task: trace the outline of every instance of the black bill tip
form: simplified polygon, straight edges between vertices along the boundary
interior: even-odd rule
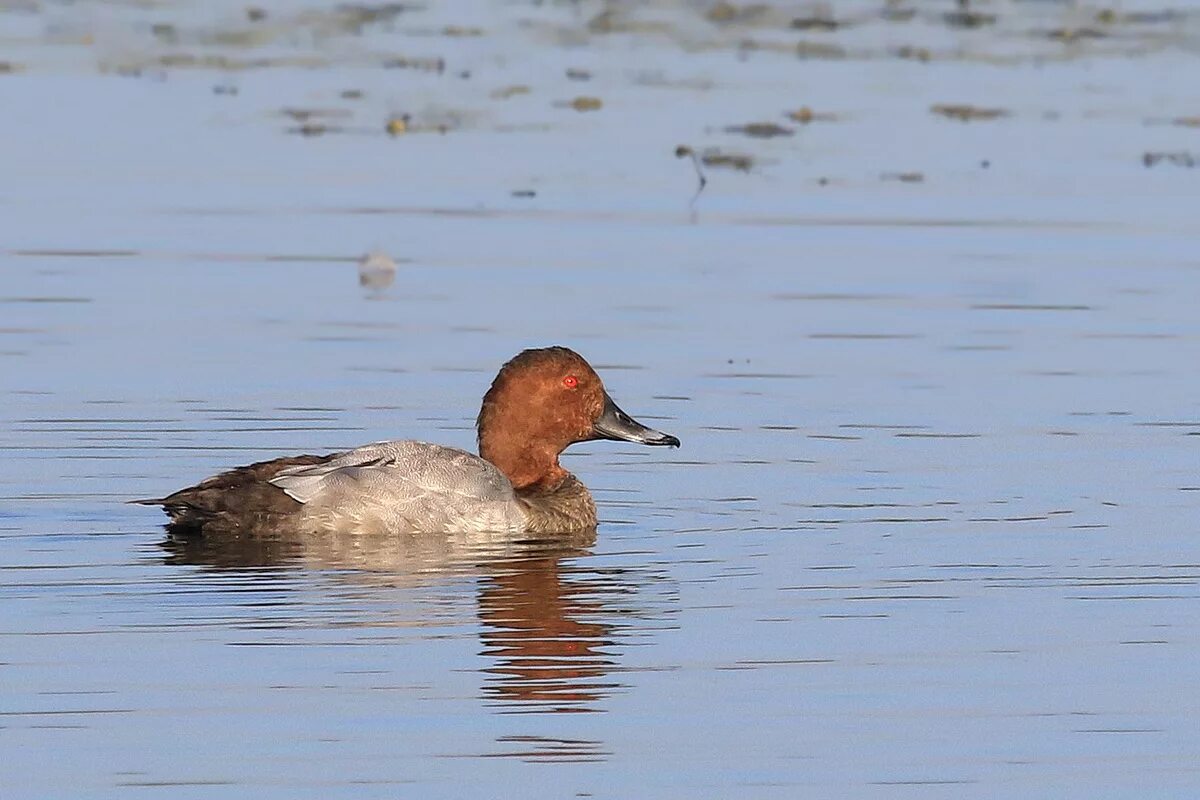
[[[631,442],[651,446],[664,446],[679,447],[681,443],[677,437],[648,427],[635,420],[619,408],[605,392],[605,404],[600,418],[594,423],[593,432],[596,438]]]

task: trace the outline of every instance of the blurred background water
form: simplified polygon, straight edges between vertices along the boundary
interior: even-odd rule
[[[1195,198],[1200,156],[1200,99],[1190,81],[1200,46],[1200,6],[1077,2],[481,2],[372,4],[3,0],[0,4],[0,678],[0,783],[4,797],[214,796],[427,797],[1187,797],[1200,788],[1198,709],[1200,334]],[[679,452],[603,443],[575,447],[565,461],[595,492],[603,521],[596,536],[549,542],[380,541],[232,544],[167,540],[157,510],[125,505],[256,459],[411,436],[471,448],[478,401],[499,364],[524,347],[559,343],[585,354],[629,413],[684,440]]]

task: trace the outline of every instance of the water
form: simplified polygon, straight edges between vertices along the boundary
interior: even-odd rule
[[[0,266],[0,681],[0,781],[5,797],[397,796],[796,797],[1190,796],[1200,787],[1195,617],[1200,603],[1198,343],[1193,168],[1144,154],[1196,152],[1195,99],[1178,77],[1193,66],[1198,12],[1046,4],[983,4],[995,23],[957,24],[933,3],[891,22],[873,4],[837,4],[837,31],[804,30],[813,8],[794,4],[714,23],[704,3],[602,8],[588,3],[326,12],[279,1],[255,22],[237,4],[33,4],[0,6],[3,124]],[[629,413],[684,440],[679,452],[602,442],[576,447],[565,461],[595,492],[603,520],[597,536],[567,541],[312,541],[271,545],[171,542],[156,510],[126,505],[253,459],[412,436],[470,448],[478,399],[501,362],[524,347],[557,343],[581,350]],[[708,165],[704,192],[677,146],[751,157],[748,172]],[[929,111],[948,102],[1005,110],[1003,117],[960,122]],[[359,281],[359,258],[374,250],[396,261],[395,277]],[[761,139],[726,129],[770,121],[792,133]],[[578,97],[601,99],[598,111],[575,111]],[[804,106],[818,116],[806,124],[785,115]]]

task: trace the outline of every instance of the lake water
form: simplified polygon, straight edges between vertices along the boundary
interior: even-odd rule
[[[55,797],[1188,797],[1200,790],[1200,536],[1200,274],[1196,214],[1200,112],[1194,87],[1200,8],[1040,3],[924,4],[448,3],[436,7],[180,1],[161,4],[0,2],[0,686],[0,786],[5,799]],[[170,541],[156,509],[127,505],[250,460],[411,436],[471,448],[478,401],[499,364],[523,348],[559,343],[588,356],[627,412],[683,439],[678,452],[601,442],[575,447],[564,462],[594,490],[603,520],[596,536],[562,541],[329,541],[268,545]],[[397,264],[359,277],[358,260],[374,250]],[[708,161],[701,194],[680,145]]]

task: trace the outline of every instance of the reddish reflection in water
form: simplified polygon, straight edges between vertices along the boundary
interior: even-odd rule
[[[600,710],[593,704],[621,685],[605,679],[618,664],[611,650],[613,626],[596,620],[607,613],[600,599],[612,577],[569,578],[563,569],[564,553],[506,562],[493,570],[479,591],[479,618],[486,626],[481,635],[485,647],[481,654],[495,660],[495,665],[483,670],[488,676],[482,691],[487,700],[521,704],[510,712],[587,712]]]

